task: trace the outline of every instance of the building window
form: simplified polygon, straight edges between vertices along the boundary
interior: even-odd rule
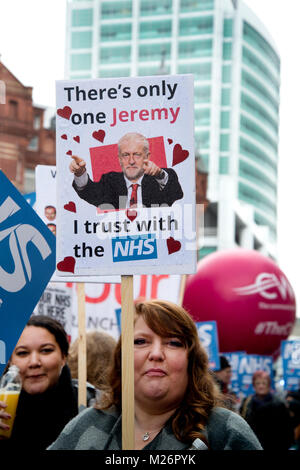
[[[232,37],[233,33],[233,20],[231,19],[225,19],[224,22],[224,27],[223,36],[226,37]]]
[[[230,112],[228,111],[222,111],[221,114],[221,128],[224,129],[229,129],[230,125]]]
[[[41,125],[41,116],[39,114],[35,114],[37,115],[34,115],[34,120],[33,125],[35,130],[36,130],[40,129]]]
[[[232,42],[224,42],[223,45],[223,60],[231,60],[232,58]]]
[[[91,54],[72,54],[71,57],[71,69],[72,71],[77,70],[86,70],[91,69],[91,66],[92,58]]]
[[[18,117],[18,102],[14,100],[10,100],[9,103],[9,117],[13,119],[17,119]]]
[[[205,62],[207,63],[181,64],[178,67],[178,73],[190,73],[194,74],[195,79],[204,81],[212,79],[211,78],[211,63],[209,62]]]
[[[201,151],[203,149],[207,149],[209,148],[210,138],[210,133],[207,131],[203,132],[199,132],[197,142],[200,147]]]
[[[224,65],[222,68],[222,83],[230,83],[231,79],[231,65]]]
[[[239,166],[239,175],[244,178],[256,184],[259,184],[261,188],[265,189],[269,193],[272,198],[276,198],[277,194],[276,185],[266,174],[255,167],[241,160],[240,159]]]
[[[92,31],[79,31],[75,32],[72,32],[71,41],[71,48],[74,49],[91,48],[92,46]]]
[[[195,115],[194,113],[195,119],[195,125],[198,126],[209,126],[210,124],[210,109],[208,108],[198,108],[200,109],[195,109]]]
[[[268,155],[255,145],[247,140],[241,137],[240,140],[240,153],[245,156],[249,159],[254,161],[261,166],[267,169],[268,172],[273,175],[274,178],[277,178],[277,166],[275,162]]]
[[[220,174],[229,174],[229,157],[225,156],[221,156],[219,162],[219,170]]]
[[[220,151],[229,151],[229,146],[230,136],[231,135],[222,133],[220,136]]]
[[[222,106],[230,106],[230,101],[231,93],[230,88],[223,88],[222,91],[221,102]]]
[[[178,54],[180,59],[190,58],[191,56],[194,58],[210,57],[212,54],[212,40],[208,39],[210,40],[184,41],[179,42],[179,54]]]
[[[140,5],[140,15],[143,16],[159,15],[170,14],[172,13],[172,0],[141,0]]]
[[[112,1],[102,3],[101,14],[101,18],[104,19],[111,19],[124,18],[131,17],[132,13],[132,4],[131,0],[127,1],[125,1],[111,2]]]
[[[28,147],[29,150],[36,151],[38,150],[38,136],[34,136],[30,141]]]
[[[164,21],[141,22],[140,23],[140,39],[150,39],[156,38],[169,37],[171,36],[172,28],[172,24],[171,20],[166,20]]]
[[[265,103],[272,107],[272,108],[278,116],[279,107],[278,103],[276,100],[269,92],[256,78],[245,71],[242,71],[242,85],[248,90],[253,93],[257,96]]]
[[[278,56],[274,50],[266,40],[252,27],[245,21],[243,29],[243,35],[244,40],[261,53],[268,61],[274,65],[279,74],[280,68],[280,61]]]
[[[158,44],[141,44],[139,47],[139,57],[140,61],[161,61],[164,54],[165,61],[170,59],[171,44],[170,43],[166,43],[160,44],[162,43]]]
[[[25,168],[24,173],[24,192],[25,194],[30,193],[35,191],[35,172],[34,170]]]
[[[180,36],[187,36],[203,34],[211,34],[213,31],[213,17],[208,17],[185,18],[180,20],[179,30],[180,32]]]
[[[267,125],[277,136],[278,132],[278,124],[267,111],[267,110],[262,107],[257,101],[253,99],[249,96],[242,92],[241,99],[241,108],[245,111],[259,119],[262,123]]]
[[[131,46],[122,46],[118,47],[102,47],[100,51],[100,63],[103,64],[116,63],[120,63],[125,62],[126,64],[130,62],[131,58]]]
[[[93,9],[76,9],[72,11],[72,26],[74,27],[87,26],[92,26],[93,22]]]
[[[278,94],[279,92],[279,78],[276,79],[274,75],[266,65],[259,59],[257,55],[253,54],[247,47],[243,47],[243,63],[244,63],[250,68],[261,76],[265,80],[272,84],[272,85]]]
[[[210,86],[206,86],[198,87],[200,86],[196,87],[195,88],[195,103],[209,103],[211,98],[211,88]]]
[[[180,0],[180,10],[183,14],[183,12],[188,12],[193,11],[193,12],[209,10],[213,10],[214,6],[214,0]]]
[[[131,38],[131,33],[132,27],[131,23],[124,23],[126,24],[121,23],[123,24],[118,24],[102,25],[101,28],[101,41],[119,41],[130,40]]]
[[[277,145],[277,141],[272,138],[259,126],[253,121],[249,119],[244,116],[241,116],[240,125],[241,123],[241,130],[251,137],[259,141],[263,144],[269,146],[269,148],[273,150],[276,156],[278,150]]]

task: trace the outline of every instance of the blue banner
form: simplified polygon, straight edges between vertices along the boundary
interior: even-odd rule
[[[0,375],[2,374],[6,364],[25,326],[53,273],[55,269],[55,247],[56,241],[55,237],[19,192],[0,170]]]
[[[205,349],[208,355],[209,361],[209,366],[211,370],[217,370],[220,368],[219,349],[219,345],[217,327],[216,321],[209,321],[205,322],[195,322],[198,331],[198,335],[200,339],[202,345]]]
[[[286,390],[298,390],[300,387],[300,340],[286,340],[281,342],[281,351],[283,372],[284,388]]]
[[[232,375],[230,385],[230,389],[237,394],[239,393],[240,389],[239,390],[240,385],[239,370],[239,365],[241,358],[245,355],[245,351],[240,351],[238,352],[231,352],[221,353],[221,355],[225,356],[229,362],[231,366],[232,371]]]
[[[263,370],[267,372],[270,376],[273,382],[273,360],[271,356],[265,356],[250,354],[241,354],[239,358],[238,379],[239,377],[239,389],[242,394],[247,396],[251,394],[255,393],[252,383],[252,377],[254,373],[258,370]]]
[[[25,194],[23,196],[29,205],[34,208],[34,207],[36,200],[36,192],[33,192]]]

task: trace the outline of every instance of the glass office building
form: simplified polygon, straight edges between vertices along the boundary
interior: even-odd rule
[[[242,206],[253,208],[253,222],[259,226],[267,227],[269,243],[276,244],[277,202],[277,171],[280,73],[280,59],[273,40],[262,23],[242,1],[236,0],[68,0],[66,77],[71,79],[82,78],[138,76],[160,74],[193,73],[195,89],[195,142],[196,154],[201,157],[209,176],[208,195],[209,201],[221,201],[222,180],[228,178],[233,207],[236,200]]]

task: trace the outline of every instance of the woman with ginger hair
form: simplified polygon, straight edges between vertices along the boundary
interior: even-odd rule
[[[195,323],[184,309],[170,302],[157,300],[136,303],[135,307],[134,350],[135,430],[135,449],[156,450],[182,450],[186,449],[217,450],[242,450],[261,449],[259,442],[245,420],[235,413],[218,406],[219,400],[218,392],[208,367],[208,357],[199,340]],[[115,352],[113,369],[110,378],[110,386],[107,392],[103,395],[101,403],[84,411],[67,425],[57,440],[50,446],[50,450],[68,449],[81,450],[95,449],[100,450],[118,450],[122,448],[121,404],[121,341],[119,340]]]

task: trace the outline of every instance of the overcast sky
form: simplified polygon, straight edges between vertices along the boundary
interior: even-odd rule
[[[278,47],[281,56],[282,72],[280,122],[278,208],[278,264],[289,279],[296,293],[296,297],[300,306],[299,248],[300,238],[300,223],[297,209],[300,200],[299,161],[299,139],[300,71],[299,47],[300,41],[300,0],[245,0],[246,4],[253,10],[268,29]],[[65,13],[65,0],[0,0],[0,52],[2,61],[24,85],[33,86],[33,96],[35,104],[55,107],[55,80],[64,78],[65,28],[66,24]]]

